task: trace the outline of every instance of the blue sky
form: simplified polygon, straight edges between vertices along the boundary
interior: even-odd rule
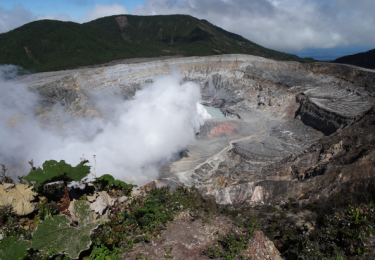
[[[323,60],[331,60],[341,56],[366,51],[375,48],[375,0],[369,0],[220,0],[48,0],[1,0],[0,5],[0,33],[6,32],[31,21],[43,19],[53,19],[83,23],[101,17],[116,14],[152,15],[159,14],[188,14],[201,19],[205,19],[226,30],[239,34],[248,39],[263,46],[280,51],[296,54],[302,57],[312,57]]]
[[[107,0],[1,0],[0,7],[7,9],[11,9],[15,6],[20,5],[24,8],[35,14],[42,15],[46,15],[51,14],[57,16],[60,14],[67,14],[74,20],[78,21],[80,17],[84,15],[86,10],[92,9],[97,4],[101,5],[106,6],[116,3],[125,7],[125,9],[129,12],[136,6],[144,3],[146,0],[122,0],[117,1]]]
[[[366,46],[350,45],[348,46],[337,46],[337,47],[322,49],[324,48],[309,48],[303,49],[299,51],[290,51],[289,53],[297,55],[301,57],[312,57],[318,60],[325,61],[333,60],[339,57],[355,54],[368,51],[374,49],[375,47],[375,46]]]

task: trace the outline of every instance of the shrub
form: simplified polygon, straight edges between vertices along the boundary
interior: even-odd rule
[[[211,245],[206,248],[204,252],[208,257],[213,258],[222,257],[220,258],[231,260],[229,259],[233,259],[238,255],[244,250],[248,248],[249,239],[253,238],[254,233],[255,229],[260,227],[256,220],[255,220],[254,216],[250,215],[243,223],[234,223],[239,227],[243,228],[241,233],[236,233],[232,232],[221,236],[218,242]]]

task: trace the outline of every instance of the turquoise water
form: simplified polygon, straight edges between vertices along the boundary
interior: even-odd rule
[[[220,111],[220,109],[212,107],[204,106],[204,107],[211,116],[213,118],[221,118],[226,116]]]

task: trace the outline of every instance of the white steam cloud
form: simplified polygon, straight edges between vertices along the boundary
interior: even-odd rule
[[[36,113],[39,97],[36,93],[29,91],[25,85],[18,84],[11,80],[4,80],[6,71],[8,76],[16,71],[17,67],[3,64],[0,68],[1,73],[0,90],[0,132],[2,139],[2,143],[0,147],[0,163],[5,164],[7,168],[18,170],[14,175],[26,175],[29,170],[28,160],[33,159],[36,166],[40,166],[46,160],[54,159],[58,161],[62,159],[73,165],[78,164],[83,153],[94,167],[93,155],[96,155],[96,175],[111,174],[116,178],[139,184],[143,184],[158,177],[157,167],[160,163],[171,160],[193,140],[195,135],[207,116],[197,104],[201,97],[199,85],[192,82],[182,83],[181,75],[177,72],[156,78],[153,83],[144,85],[129,102],[114,98],[110,99],[96,97],[96,104],[99,109],[107,107],[111,113],[105,113],[105,120],[89,120],[85,119],[71,120],[65,128],[70,130],[61,135],[42,126],[40,117]],[[61,116],[69,119],[68,115],[64,112]]]

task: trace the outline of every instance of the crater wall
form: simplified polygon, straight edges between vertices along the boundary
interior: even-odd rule
[[[281,62],[248,55],[220,55],[208,57],[193,57],[89,68],[75,70],[34,74],[20,79],[34,91],[39,92],[42,98],[40,103],[39,112],[45,118],[53,117],[53,105],[59,103],[70,113],[78,118],[104,117],[91,97],[95,93],[104,89],[127,100],[145,83],[153,81],[156,77],[170,73],[175,70],[180,71],[183,81],[195,81],[201,86],[202,103],[219,108],[228,116],[223,119],[208,120],[195,140],[187,149],[186,156],[160,168],[161,179],[149,185],[195,185],[204,193],[214,194],[219,204],[263,203],[284,200],[289,197],[302,198],[313,198],[319,196],[324,189],[325,182],[329,182],[324,194],[338,190],[341,184],[362,178],[374,178],[374,168],[370,169],[373,147],[367,145],[357,159],[340,159],[343,154],[358,153],[350,136],[359,131],[368,131],[368,135],[361,137],[359,142],[363,148],[366,142],[372,142],[373,110],[375,99],[375,71],[350,66],[326,63],[303,64],[296,62]],[[349,165],[364,165],[366,173],[344,177],[335,165],[341,164]],[[366,162],[360,161],[366,157]]]

